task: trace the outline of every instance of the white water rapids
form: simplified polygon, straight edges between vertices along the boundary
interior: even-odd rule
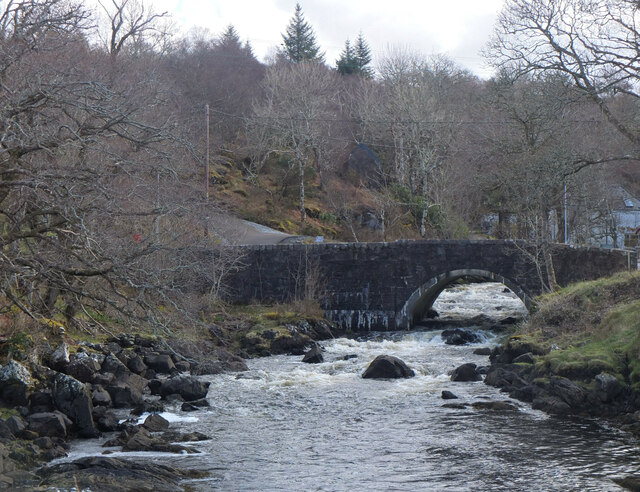
[[[454,402],[472,402],[479,399],[506,400],[507,396],[481,382],[451,383],[448,373],[465,362],[488,365],[488,357],[473,355],[474,348],[496,344],[496,336],[482,331],[482,343],[460,347],[444,345],[438,331],[417,331],[400,333],[375,334],[357,339],[342,338],[324,342],[324,364],[303,364],[300,356],[276,356],[251,360],[247,373],[210,376],[209,409],[186,414],[174,407],[165,415],[172,420],[171,428],[186,432],[197,430],[211,436],[211,440],[192,444],[202,452],[194,455],[116,452],[111,454],[209,471],[209,478],[187,482],[197,491],[353,491],[378,490],[409,491],[440,491],[621,490],[610,478],[640,472],[638,443],[625,434],[588,420],[551,418],[517,401],[518,412],[493,412],[443,407],[442,390],[450,390],[460,398]],[[445,317],[495,313],[498,318],[522,313],[522,305],[498,283],[454,288],[440,297],[435,308]],[[389,354],[398,356],[417,372],[413,379],[386,381],[364,380],[359,376],[376,355]],[[101,440],[78,442],[67,460],[102,452]]]

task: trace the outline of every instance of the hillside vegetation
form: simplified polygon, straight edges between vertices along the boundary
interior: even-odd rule
[[[530,340],[552,350],[546,355],[537,357],[535,372],[540,377],[552,374],[587,382],[602,371],[612,374],[621,382],[629,383],[635,391],[640,389],[640,272],[628,272],[597,280],[575,284],[540,299],[540,308],[519,331],[516,336],[523,340]]]

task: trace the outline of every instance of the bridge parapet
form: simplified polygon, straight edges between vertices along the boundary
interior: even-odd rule
[[[406,241],[387,243],[333,243],[248,246],[243,248],[245,268],[233,274],[229,280],[230,300],[237,302],[285,302],[311,294],[320,297],[328,317],[343,327],[356,331],[402,329],[411,327],[431,305],[445,286],[461,276],[474,275],[502,282],[512,290],[528,305],[542,290],[542,282],[536,266],[527,253],[527,243],[508,241],[455,241],[451,240],[421,241]],[[630,268],[638,262],[634,252],[593,248],[580,248],[558,245],[554,250],[554,266],[558,283],[563,286],[574,281],[592,279]]]

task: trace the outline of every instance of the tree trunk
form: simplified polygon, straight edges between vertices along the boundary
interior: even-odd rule
[[[299,205],[301,220],[301,224],[305,224],[306,220],[305,201],[304,176],[304,165],[302,160],[298,158],[299,182]]]

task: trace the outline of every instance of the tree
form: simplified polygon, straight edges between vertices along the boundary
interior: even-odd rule
[[[149,67],[155,65],[156,58],[135,57],[124,65],[124,52],[114,59],[113,52],[93,47],[86,41],[93,37],[91,16],[81,4],[63,0],[29,0],[0,2],[0,114],[0,313],[14,312],[16,307],[40,323],[63,314],[70,323],[82,323],[84,327],[100,325],[95,313],[126,315],[133,321],[163,324],[158,304],[184,309],[180,291],[193,287],[216,270],[209,261],[200,259],[192,247],[199,243],[199,217],[206,216],[208,204],[195,197],[191,151],[174,132],[173,117],[162,79]]]
[[[160,21],[168,16],[168,12],[155,13],[153,8],[148,8],[142,0],[113,0],[106,4],[98,0],[108,19],[109,27],[106,33],[108,50],[113,57],[117,56],[127,44],[134,44],[139,45],[146,41],[153,34],[160,34],[160,38],[164,38],[168,33],[162,30]]]
[[[639,82],[640,68],[640,11],[636,0],[508,0],[501,13],[495,35],[487,51],[487,55],[496,67],[505,69],[516,74],[539,73],[560,73],[584,96],[595,102],[609,122],[632,144],[634,155],[640,148],[640,127],[635,120],[640,100]],[[598,162],[617,156],[597,156],[580,160],[575,164],[580,165]],[[616,108],[616,100],[626,99],[627,112]]]
[[[298,177],[300,219],[303,224],[306,220],[305,199],[305,175],[308,170],[314,168],[320,173],[327,164],[327,154],[331,146],[329,139],[331,121],[334,117],[338,86],[335,74],[322,65],[304,63],[295,65],[276,65],[268,68],[263,87],[265,99],[257,103],[254,109],[254,117],[249,122],[249,139],[255,143],[264,158],[274,153],[283,156],[289,160],[291,167],[297,171]]]
[[[284,59],[292,63],[311,62],[323,63],[324,59],[324,55],[316,43],[316,37],[312,27],[304,18],[300,4],[296,3],[295,12],[286,29],[286,33],[282,34],[283,42],[280,52],[280,56]]]
[[[356,72],[356,68],[355,55],[349,39],[345,40],[345,46],[343,50],[340,55],[340,58],[336,62],[336,67],[339,73],[343,75],[348,75],[352,74]]]
[[[381,176],[381,184],[394,185],[394,195],[412,212],[417,230],[423,238],[429,233],[436,235],[447,235],[455,229],[444,225],[455,216],[445,212],[454,210],[444,203],[452,197],[441,188],[449,183],[445,176],[451,163],[450,149],[457,130],[454,86],[467,77],[450,62],[440,59],[427,60],[420,55],[399,51],[383,59],[380,68],[381,83],[377,92],[364,102],[368,107],[360,111],[363,128],[367,129],[374,146],[379,145],[391,163],[385,171],[389,176]]]
[[[341,53],[339,58],[336,63],[337,69],[340,74],[345,75],[357,74],[370,79],[373,75],[372,69],[368,66],[371,61],[370,49],[361,32],[356,42],[355,46],[351,46],[351,42],[348,38],[345,43],[345,47]]]

